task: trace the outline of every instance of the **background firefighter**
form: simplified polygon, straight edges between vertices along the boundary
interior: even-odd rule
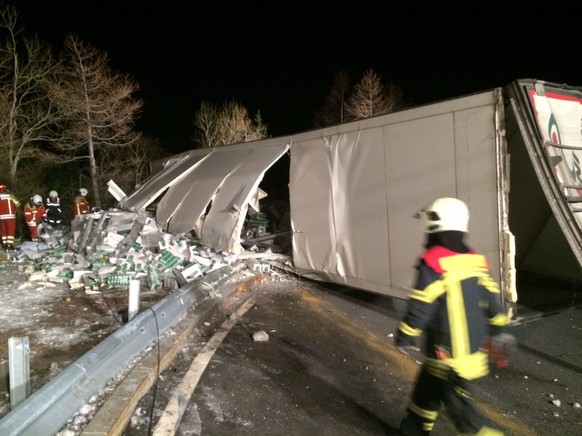
[[[60,228],[63,223],[63,215],[58,194],[58,192],[54,190],[51,190],[48,197],[46,201],[46,210],[47,222],[54,228]]]
[[[432,431],[440,409],[444,408],[458,431],[463,434],[493,435],[502,433],[489,427],[485,419],[474,406],[470,395],[471,381],[486,376],[489,370],[488,355],[482,347],[486,340],[499,334],[507,321],[506,315],[501,312],[499,287],[490,275],[488,262],[485,257],[471,250],[463,241],[468,229],[469,212],[466,205],[456,198],[439,198],[418,213],[427,236],[426,249],[419,262],[416,282],[409,299],[407,309],[395,336],[395,345],[405,354],[415,347],[415,338],[425,332],[425,359],[407,410],[407,414],[400,426],[400,431],[406,435],[427,435]]]
[[[91,211],[90,204],[86,198],[88,194],[88,190],[84,188],[80,188],[77,192],[77,194],[74,200],[73,207],[73,218],[79,215],[89,214]]]
[[[20,205],[20,202],[12,195],[4,184],[0,184],[0,233],[3,247],[7,249],[14,249],[16,226],[16,215],[17,209]]]
[[[44,219],[46,219],[46,210],[44,206],[42,197],[36,193],[25,205],[24,210],[24,214],[25,220],[29,228],[31,240],[36,242],[37,236],[37,227],[40,222]]]

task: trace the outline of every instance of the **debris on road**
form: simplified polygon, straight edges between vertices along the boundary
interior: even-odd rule
[[[189,234],[174,235],[165,232],[159,227],[154,219],[144,212],[129,212],[114,209],[76,217],[71,224],[71,231],[41,231],[41,242],[25,241],[13,255],[13,260],[26,266],[29,282],[44,281],[61,283],[65,282],[74,290],[83,290],[89,294],[98,292],[105,287],[128,286],[131,280],[139,280],[142,288],[152,291],[162,288],[174,290],[210,272],[243,259],[251,271],[265,273],[270,271],[268,260],[270,250],[260,253],[256,249],[240,256],[228,253],[218,253],[207,247],[199,245]]]
[[[269,335],[263,330],[262,330],[255,332],[252,336],[254,341],[257,342],[265,342],[269,340]]]

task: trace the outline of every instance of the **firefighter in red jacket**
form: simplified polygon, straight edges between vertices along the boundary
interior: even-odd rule
[[[42,196],[36,194],[25,204],[24,211],[24,215],[26,223],[29,227],[31,239],[32,241],[36,241],[37,237],[37,227],[40,222],[44,219],[46,219],[46,210],[44,206]]]
[[[80,188],[77,192],[77,194],[74,200],[73,207],[73,218],[79,215],[89,214],[91,211],[90,205],[87,199],[88,191],[84,188]]]
[[[15,241],[16,221],[16,215],[17,209],[20,205],[20,203],[8,190],[5,184],[0,184],[0,233],[3,247],[7,249],[13,249]]]
[[[407,308],[395,336],[395,344],[401,353],[408,354],[416,345],[416,338],[425,333],[425,360],[419,374],[406,415],[400,426],[400,432],[405,435],[428,435],[432,430],[440,410],[444,409],[460,434],[498,435],[503,434],[492,428],[474,406],[470,397],[471,381],[486,376],[489,370],[488,357],[484,345],[490,337],[492,342],[498,336],[512,336],[502,332],[502,328],[507,322],[507,316],[501,311],[499,287],[490,274],[488,262],[485,257],[471,250],[463,240],[468,231],[469,214],[466,204],[455,198],[439,198],[418,213],[426,235],[426,250],[422,255],[418,264],[416,282],[409,299]]]

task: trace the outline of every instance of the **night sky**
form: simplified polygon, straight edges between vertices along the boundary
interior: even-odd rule
[[[226,100],[236,100],[254,114],[259,109],[272,137],[309,130],[314,112],[323,104],[337,70],[346,70],[354,82],[370,67],[386,82],[391,81],[403,87],[405,98],[417,105],[473,93],[508,84],[514,79],[533,78],[582,86],[579,64],[582,38],[579,14],[572,9],[577,2],[553,2],[506,1],[356,1],[345,7],[342,2],[264,1],[229,2],[184,0],[178,1],[114,0],[16,0],[20,21],[28,32],[34,32],[44,41],[59,49],[67,33],[75,33],[87,42],[108,53],[110,65],[118,71],[131,74],[141,87],[139,97],[146,102],[138,126],[144,133],[161,138],[164,146],[176,152],[190,149],[194,115],[202,101],[221,104]]]

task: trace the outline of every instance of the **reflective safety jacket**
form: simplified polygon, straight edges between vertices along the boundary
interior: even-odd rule
[[[62,211],[59,198],[50,198],[50,197],[46,199],[46,214],[48,223],[52,226],[56,226],[62,224],[63,218]]]
[[[73,217],[76,217],[78,215],[89,214],[90,212],[90,205],[86,197],[82,196],[83,195],[79,195],[75,197],[75,198],[73,206]]]
[[[411,293],[406,312],[400,324],[396,337],[396,346],[413,345],[416,338],[425,333],[426,368],[434,375],[440,378],[447,378],[452,368],[460,377],[470,380],[485,376],[489,371],[487,354],[482,348],[485,340],[491,335],[497,334],[508,321],[507,316],[501,311],[499,286],[490,275],[488,262],[485,257],[474,252],[464,253],[457,253],[441,246],[432,246],[422,256],[418,268],[417,283]]]
[[[44,205],[36,205],[30,202],[26,202],[24,209],[24,214],[25,220],[29,226],[36,226],[41,222],[43,218],[46,218],[46,211]]]
[[[17,210],[20,204],[18,201],[9,191],[6,190],[0,193],[0,219],[15,219]]]

